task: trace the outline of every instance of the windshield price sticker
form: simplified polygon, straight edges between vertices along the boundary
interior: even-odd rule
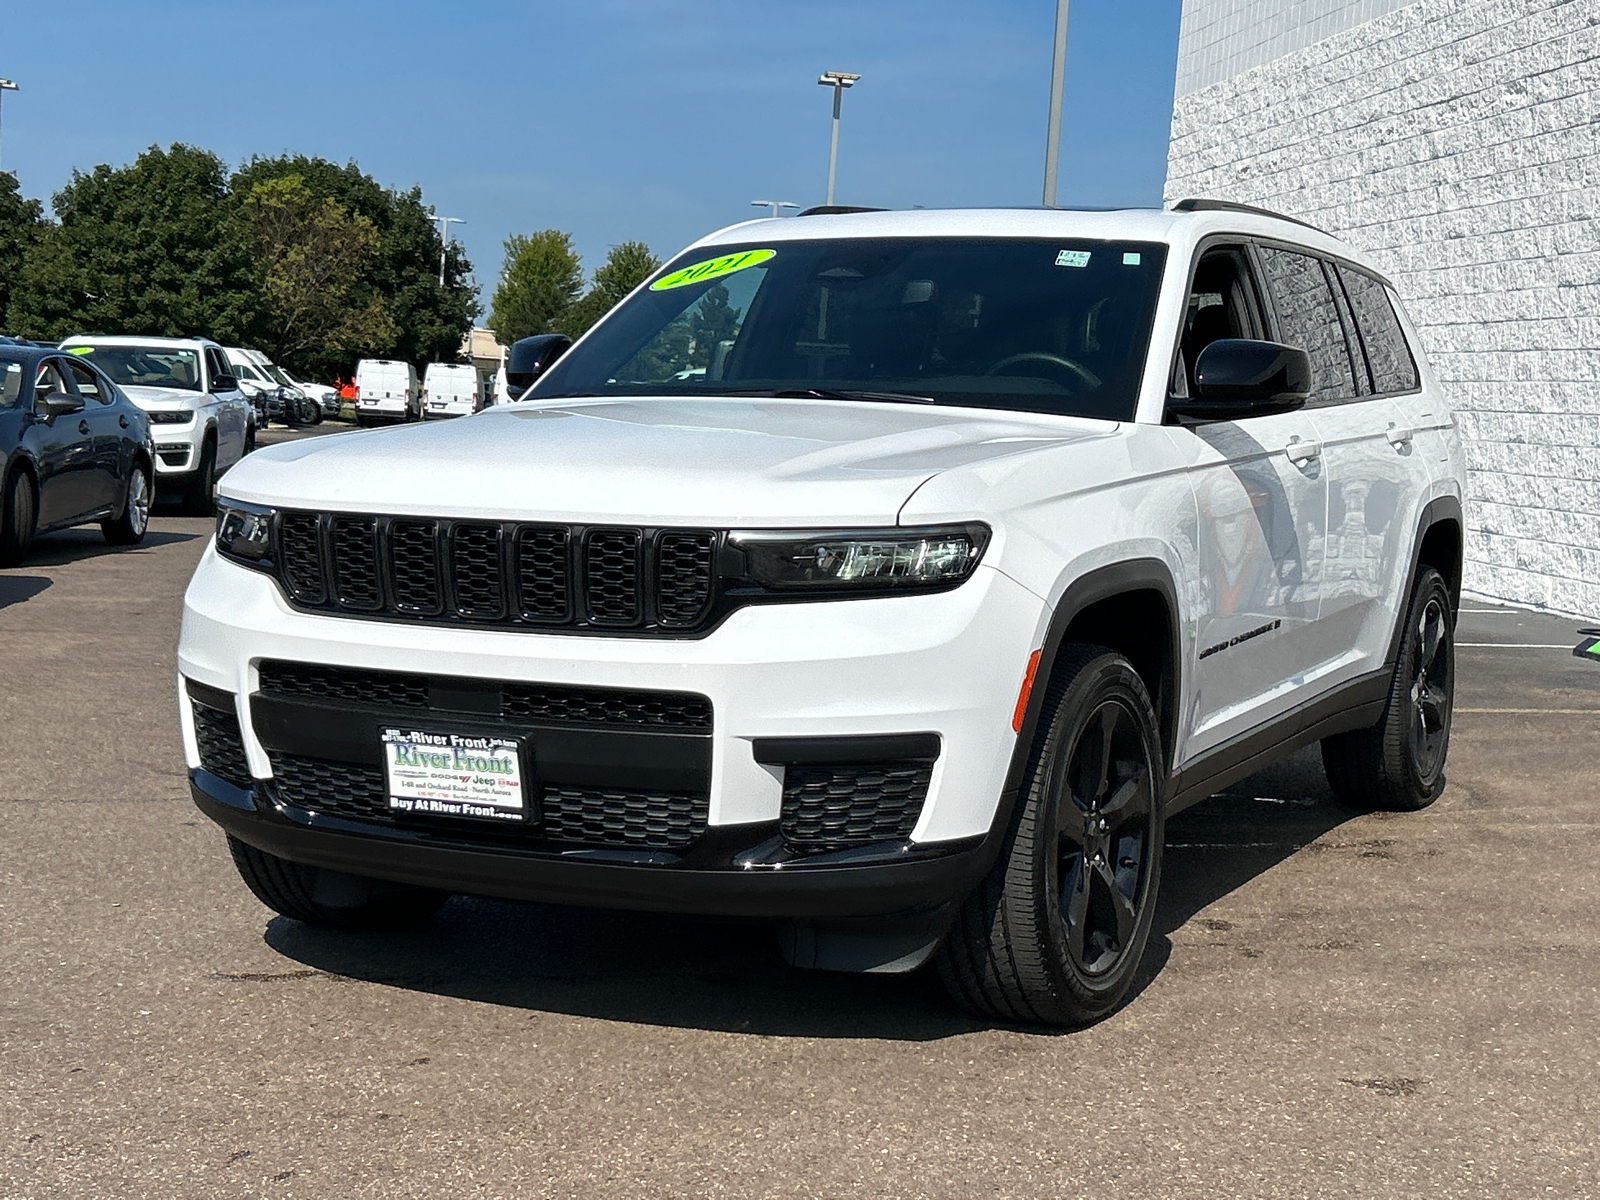
[[[466,736],[389,728],[382,731],[390,810],[430,815],[520,821],[526,816],[519,749],[516,740],[494,736]]]
[[[1091,252],[1076,250],[1061,250],[1055,260],[1055,265],[1059,267],[1086,268],[1091,259]]]
[[[728,275],[768,261],[777,255],[774,249],[753,249],[703,261],[675,270],[652,283],[649,290],[660,291],[687,286]]]

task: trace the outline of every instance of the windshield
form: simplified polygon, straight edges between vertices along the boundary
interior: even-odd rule
[[[681,256],[548,371],[526,395],[531,398],[589,395],[801,394],[837,398],[895,399],[1126,420],[1133,417],[1165,254],[1160,244],[990,239],[853,239],[700,249]]]
[[[264,369],[271,378],[279,384],[286,386],[294,386],[293,383],[282,370],[275,365],[268,365]]]
[[[87,357],[117,384],[124,386],[145,386],[200,391],[201,374],[198,354],[195,350],[162,347],[113,346],[74,346],[67,351],[76,356]]]

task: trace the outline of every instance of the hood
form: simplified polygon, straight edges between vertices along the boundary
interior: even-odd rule
[[[893,524],[910,494],[939,472],[1095,436],[1114,428],[1103,422],[917,405],[715,397],[550,401],[497,406],[462,419],[305,439],[257,451],[228,473],[221,490],[239,500],[290,507],[481,518],[676,525],[829,526]]]
[[[204,394],[187,389],[132,385],[119,385],[124,393],[139,407],[147,411],[169,411],[199,407],[204,401]]]

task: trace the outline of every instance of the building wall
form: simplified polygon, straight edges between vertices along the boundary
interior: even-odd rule
[[[1168,200],[1204,195],[1256,204],[1307,220],[1368,251],[1395,281],[1458,415],[1469,458],[1467,587],[1480,594],[1592,617],[1600,614],[1600,218],[1600,0],[1420,0],[1178,97],[1175,104],[1166,191]],[[1184,25],[1215,8],[1246,9],[1248,0],[1185,0]],[[1182,56],[1209,52],[1210,42],[1180,43],[1179,78],[1197,69]],[[1230,43],[1247,60],[1243,40]]]
[[[1176,93],[1180,96],[1216,83],[1325,39],[1341,31],[1399,8],[1413,0],[1186,0],[1182,13]]]

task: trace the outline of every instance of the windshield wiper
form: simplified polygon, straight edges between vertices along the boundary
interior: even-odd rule
[[[811,398],[927,404],[933,405],[939,403],[935,398],[898,392],[824,388],[814,388],[777,390],[761,393],[776,398]]]

